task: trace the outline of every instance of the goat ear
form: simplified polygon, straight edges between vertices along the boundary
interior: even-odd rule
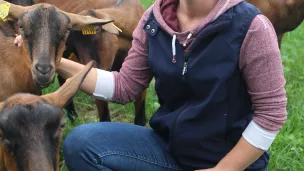
[[[110,33],[117,35],[119,35],[119,32],[123,32],[113,23],[108,24],[104,25],[103,24],[102,29]]]
[[[91,61],[78,73],[76,74],[65,82],[58,90],[52,93],[46,95],[42,95],[41,98],[45,100],[50,104],[51,104],[60,108],[63,108],[73,97],[76,93],[86,76],[89,72],[93,66],[96,62],[95,61]]]
[[[59,9],[57,9],[69,17],[71,21],[73,29],[78,30],[80,30],[84,28],[92,26],[94,27],[98,26],[102,26],[113,22],[115,20],[109,19],[100,19],[96,18],[86,15],[80,15],[66,12]],[[118,30],[117,31],[118,33]]]
[[[90,26],[100,26],[110,23],[111,23],[115,20],[111,20],[99,19],[88,16],[84,16],[78,15],[72,14],[74,15],[68,16],[70,17],[73,28],[74,29],[80,29]]]
[[[0,0],[0,18],[5,21],[9,18],[15,21],[17,21],[19,17],[22,13],[26,12],[36,7],[36,5],[23,7],[23,6],[13,4],[6,1]]]
[[[98,27],[112,34],[118,35],[120,34],[118,33],[123,31],[117,27],[114,23],[114,22],[113,18],[109,15],[103,12],[100,12],[100,10],[96,11],[97,10],[85,10],[81,12],[80,11],[79,15],[86,16],[90,16],[98,19],[107,20],[112,20],[113,22],[99,26],[94,26],[97,27]],[[96,29],[100,30],[97,28],[96,28]]]
[[[113,23],[114,20],[110,19],[99,19],[88,16],[84,16],[78,15],[80,16],[76,17],[76,20],[71,19],[72,24],[72,28],[75,30],[82,30],[83,34],[92,34],[90,33],[96,34],[97,30],[101,27],[104,30],[110,33],[117,35],[119,35],[119,30]]]

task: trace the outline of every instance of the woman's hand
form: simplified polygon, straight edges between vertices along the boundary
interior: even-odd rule
[[[14,43],[17,47],[21,47],[21,46],[23,42],[22,36],[17,34],[16,35],[16,39],[15,37]]]

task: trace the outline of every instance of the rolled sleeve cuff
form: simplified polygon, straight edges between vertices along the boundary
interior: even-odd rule
[[[97,77],[95,89],[93,93],[93,97],[97,99],[108,101],[111,101],[113,97],[115,87],[114,82],[114,77],[113,73],[99,69],[97,69]]]
[[[257,148],[265,151],[269,149],[275,138],[279,132],[279,131],[274,132],[270,131],[268,131],[262,128],[253,121],[252,120],[245,130],[242,135],[245,140],[252,145]]]

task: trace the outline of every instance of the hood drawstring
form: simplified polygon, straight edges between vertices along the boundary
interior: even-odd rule
[[[172,63],[176,63],[176,36],[174,33],[172,41],[172,52],[173,56],[172,59]],[[186,46],[186,44],[190,38],[191,38],[193,34],[192,33],[188,33],[190,34],[188,35],[186,40],[184,44],[183,45],[185,48]]]
[[[192,33],[188,33],[190,34],[188,35],[186,40],[184,44],[183,45],[185,48],[186,46],[186,44],[191,37],[192,37]]]
[[[175,63],[176,63],[176,36],[174,33],[172,41],[172,51],[173,55],[172,62]]]

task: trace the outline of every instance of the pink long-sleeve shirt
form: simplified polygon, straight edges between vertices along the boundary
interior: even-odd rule
[[[265,146],[269,147],[274,138],[284,123],[287,117],[286,107],[287,103],[286,92],[284,88],[285,82],[280,51],[275,31],[270,21],[263,15],[261,14],[256,16],[253,20],[241,47],[239,59],[239,67],[247,86],[253,104],[255,108],[253,121],[245,132],[252,132],[243,134],[247,140],[258,146]],[[191,30],[184,32],[180,32],[176,12],[178,0],[156,0],[156,2],[145,12],[133,34],[133,38],[132,47],[122,66],[120,72],[108,72],[99,70],[98,75],[99,78],[96,85],[96,89],[94,93],[95,97],[101,97],[106,100],[113,101],[120,103],[127,103],[135,100],[142,91],[147,88],[153,76],[148,65],[147,40],[147,36],[144,31],[143,27],[152,9],[155,17],[165,31],[172,35],[176,34],[178,43],[182,44],[186,43],[190,47],[197,34],[210,22],[230,8],[244,0],[218,0],[216,6],[202,22],[198,26]],[[269,145],[262,144],[268,138]],[[187,39],[189,33],[193,34],[191,38]],[[253,132],[260,132],[260,137]]]

